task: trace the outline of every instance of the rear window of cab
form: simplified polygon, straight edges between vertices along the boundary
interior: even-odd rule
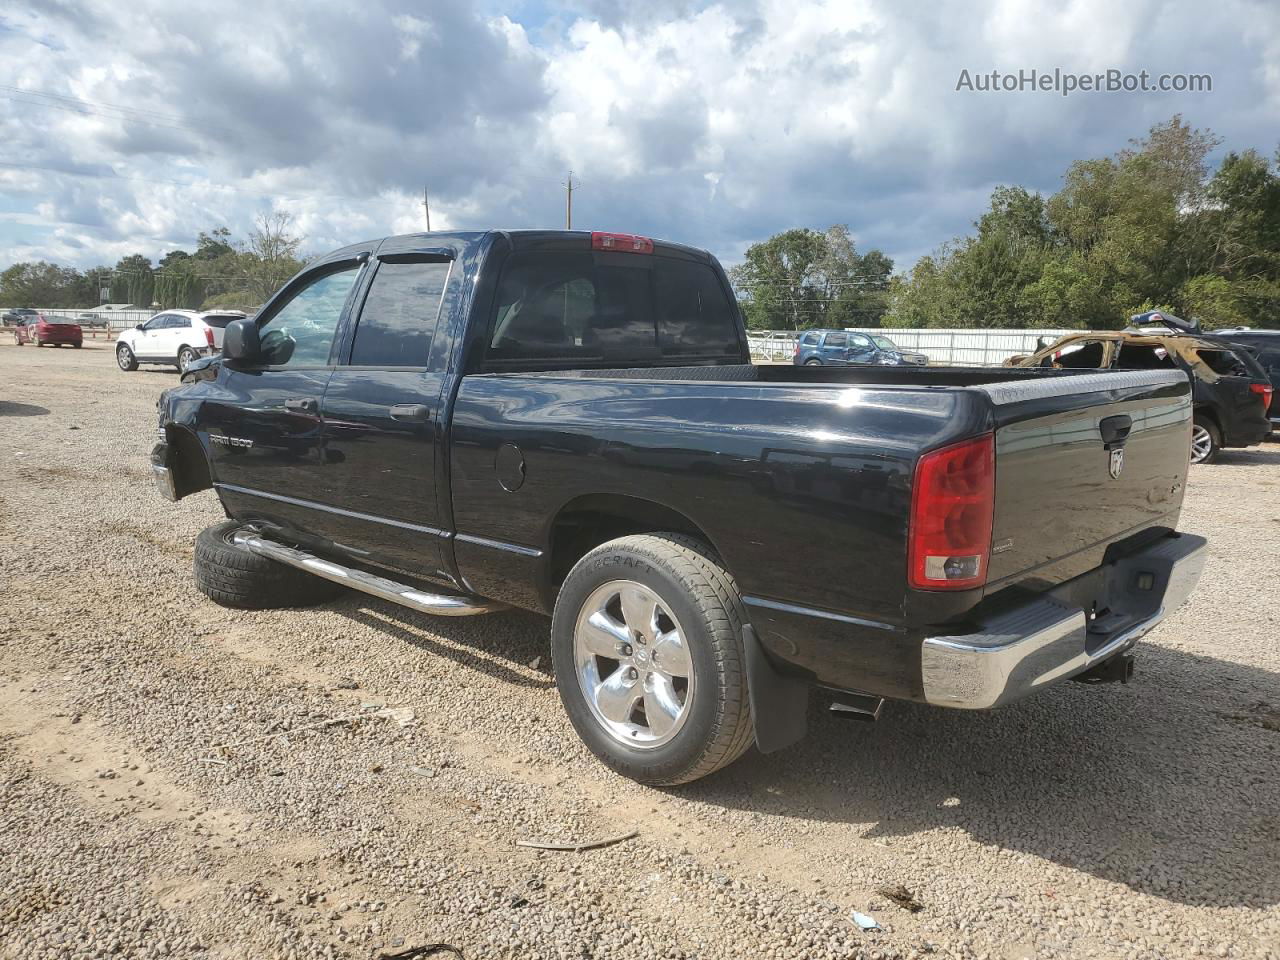
[[[559,251],[533,250],[514,252],[503,265],[487,338],[485,368],[503,370],[600,365],[740,361],[743,354],[735,305],[716,271],[706,263],[669,257],[605,251]]]

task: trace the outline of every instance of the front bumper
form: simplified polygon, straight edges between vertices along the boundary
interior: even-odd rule
[[[1208,553],[1205,538],[1178,533],[1102,568],[1102,584],[1091,612],[1072,601],[1069,585],[990,617],[972,634],[927,637],[922,644],[922,676],[925,699],[931,704],[966,709],[987,709],[1017,700],[1051,684],[1075,676],[1127,650],[1185,601],[1196,586]]]

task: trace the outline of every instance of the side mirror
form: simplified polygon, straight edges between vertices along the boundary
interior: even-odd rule
[[[135,329],[140,331],[144,329],[144,323],[139,323],[135,325]]]
[[[258,326],[252,318],[243,318],[228,323],[224,331],[222,353],[227,360],[245,363],[252,363],[262,360],[262,353]]]

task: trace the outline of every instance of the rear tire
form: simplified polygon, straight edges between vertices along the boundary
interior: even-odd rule
[[[804,365],[818,366],[822,365],[820,360],[814,359],[810,359],[806,361]]]
[[[1207,464],[1215,461],[1221,449],[1221,434],[1216,424],[1207,417],[1197,413],[1193,420],[1190,463],[1201,464]]]
[[[116,349],[117,363],[121,370],[127,372],[132,372],[138,370],[138,363],[136,357],[128,346],[124,344],[119,344]]]
[[[697,780],[733,762],[751,746],[754,733],[742,641],[745,614],[735,582],[704,542],[680,533],[625,536],[600,546],[581,559],[565,579],[556,602],[552,626],[552,653],[557,685],[567,714],[584,743],[607,767],[634,780],[652,785],[673,785]],[[652,611],[652,615],[626,616],[621,590],[629,591],[633,611]],[[604,622],[604,631],[591,629],[596,622]],[[660,717],[658,704],[671,704]],[[616,639],[616,657],[608,652]]]
[[[231,538],[243,525],[230,519],[208,527],[197,536],[194,553],[194,574],[197,588],[215,602],[226,607],[252,610],[309,606],[332,599],[345,591],[340,585],[260,556],[233,542]]]
[[[180,373],[184,373],[188,368],[199,356],[196,351],[188,346],[183,346],[179,351],[177,355],[177,365]]]
[[[78,349],[82,348],[82,342],[76,342],[72,344],[74,348]]]

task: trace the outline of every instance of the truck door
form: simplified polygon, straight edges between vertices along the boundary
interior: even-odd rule
[[[322,404],[324,442],[323,500],[344,513],[343,530],[334,545],[356,558],[426,577],[450,579],[443,565],[445,531],[437,501],[437,471],[443,466],[439,451],[444,431],[439,416],[447,363],[447,350],[431,351],[452,260],[442,254],[380,253],[362,303],[347,326],[342,360],[332,373]]]
[[[848,338],[846,333],[829,333],[825,336],[821,350],[821,359],[823,364],[843,365],[848,362]]]
[[[257,319],[263,351],[261,363],[225,363],[220,379],[224,389],[220,396],[207,400],[202,407],[200,430],[206,432],[216,489],[234,516],[281,528],[297,540],[326,542],[342,535],[345,519],[324,501],[321,402],[332,371],[339,326],[363,263],[355,259],[326,263],[296,279],[270,302]]]

